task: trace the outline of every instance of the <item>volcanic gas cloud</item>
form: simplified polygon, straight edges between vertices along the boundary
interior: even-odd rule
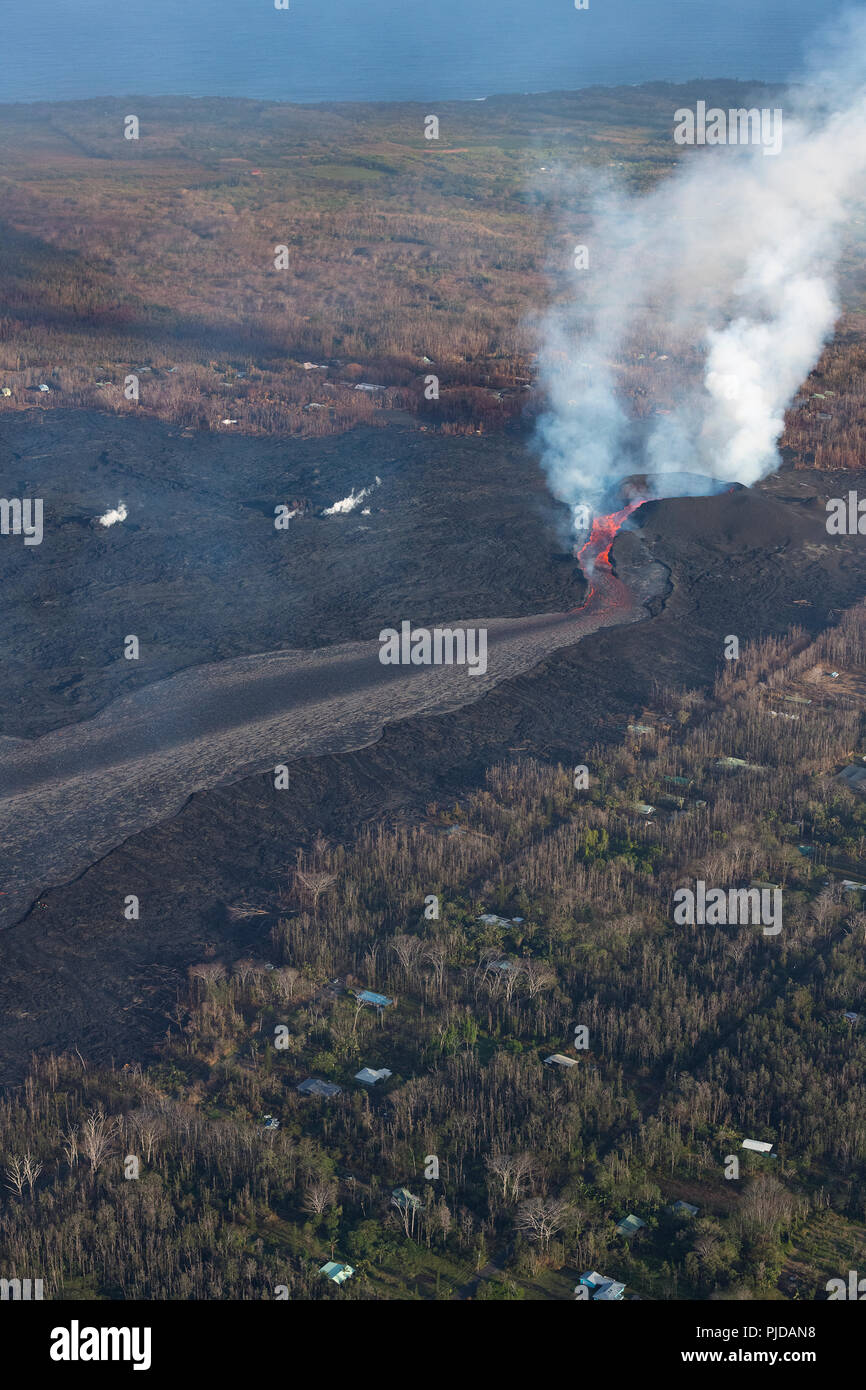
[[[749,485],[776,468],[785,409],[815,363],[839,316],[837,271],[866,167],[866,23],[861,16],[829,41],[823,62],[783,101],[784,137],[779,154],[768,158],[760,146],[722,145],[685,150],[676,171],[648,194],[634,194],[597,175],[569,175],[581,211],[562,209],[566,243],[588,246],[589,266],[574,270],[568,293],[539,323],[541,378],[548,406],[539,426],[539,445],[552,492],[574,509],[576,531],[582,531],[613,482],[637,471],[654,475],[656,496],[682,490],[680,482],[666,490],[664,474],[689,472]]]

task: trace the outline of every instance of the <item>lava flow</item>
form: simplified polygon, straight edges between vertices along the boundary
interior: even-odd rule
[[[599,567],[613,575],[610,557],[610,552],[617,533],[628,516],[644,504],[647,499],[643,498],[630,502],[622,509],[607,515],[594,517],[589,538],[575,553],[585,577],[591,583],[583,606],[589,603],[596,593],[596,588],[590,578]]]

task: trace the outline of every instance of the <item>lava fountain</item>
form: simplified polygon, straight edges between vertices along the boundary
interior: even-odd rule
[[[621,605],[624,588],[614,575],[610,557],[611,548],[618,533],[626,519],[646,502],[648,498],[639,498],[631,501],[622,508],[609,514],[594,517],[588,539],[580,546],[575,546],[575,555],[589,586],[587,594],[582,607],[587,607],[594,598],[601,598],[614,607]]]
[[[645,497],[632,501],[618,511],[594,518],[588,539],[577,551],[577,557],[585,573],[591,572],[599,563],[610,569],[610,549],[625,519],[646,502]]]

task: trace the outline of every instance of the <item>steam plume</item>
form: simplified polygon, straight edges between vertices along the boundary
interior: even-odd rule
[[[573,241],[590,247],[589,269],[575,271],[575,295],[551,309],[541,322],[541,373],[548,406],[539,427],[542,455],[552,491],[580,513],[618,479],[635,472],[704,474],[748,486],[776,468],[785,409],[817,360],[839,314],[837,273],[855,193],[866,168],[866,99],[862,80],[866,61],[866,25],[862,16],[847,21],[844,32],[804,86],[792,90],[784,104],[784,139],[780,153],[768,158],[760,145],[685,150],[678,170],[647,195],[632,195],[607,178],[596,179],[591,189],[592,221],[568,219]],[[665,415],[641,415],[624,401],[624,383],[656,372],[655,385],[671,409]],[[638,360],[654,346],[669,356],[666,362]]]

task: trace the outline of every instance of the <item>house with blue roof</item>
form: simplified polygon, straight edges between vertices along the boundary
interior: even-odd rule
[[[594,1271],[590,1271],[580,1276],[579,1284],[588,1289],[593,1301],[622,1301],[626,1285]]]
[[[355,998],[360,1002],[379,1009],[383,1009],[392,1005],[395,1001],[383,995],[367,989],[355,992]]]

